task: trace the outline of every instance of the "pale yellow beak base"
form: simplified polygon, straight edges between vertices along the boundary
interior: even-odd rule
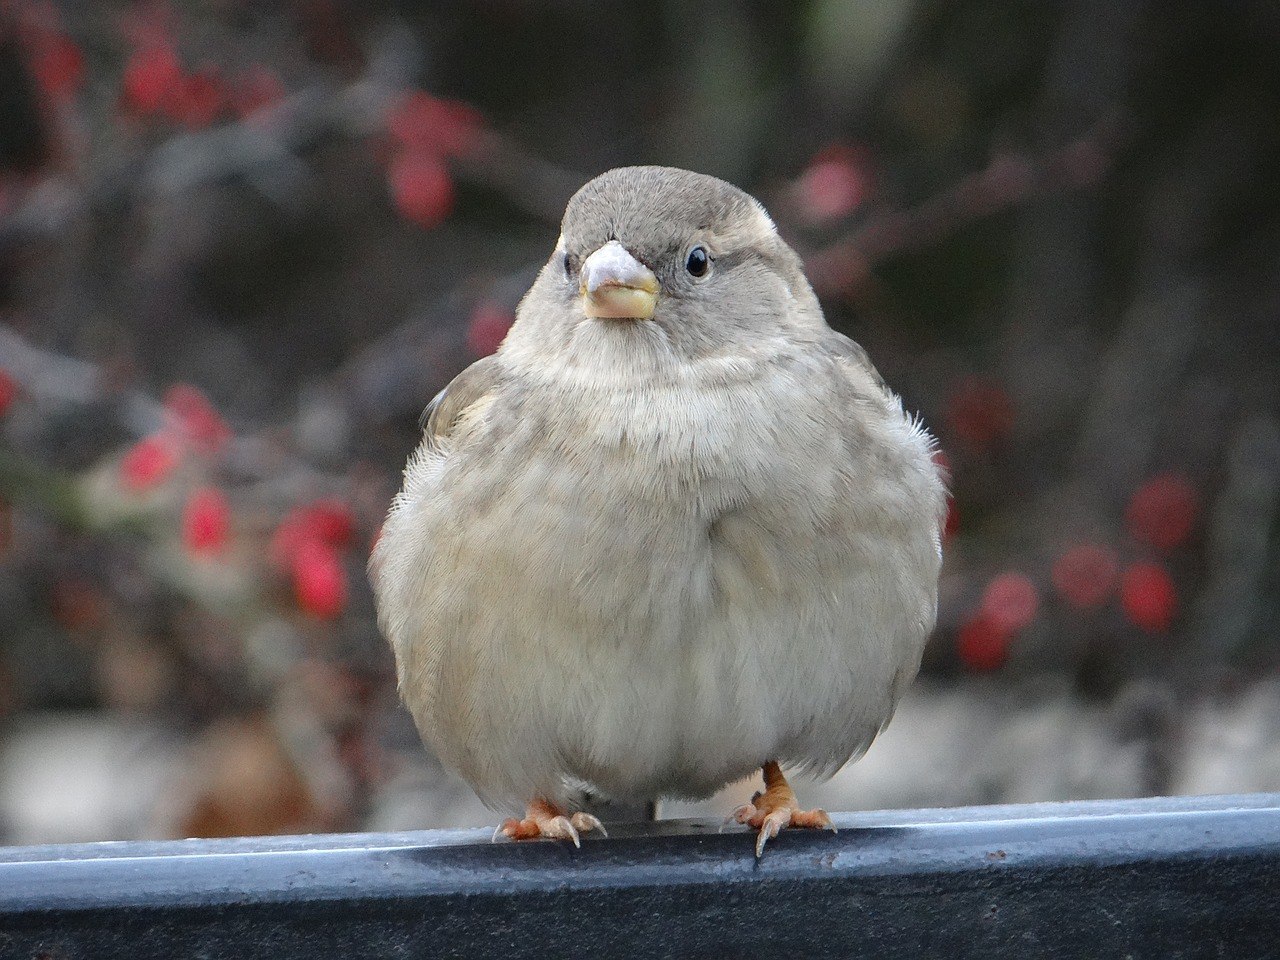
[[[659,286],[656,276],[616,240],[605,244],[584,261],[581,273],[582,310],[587,317],[619,319],[651,319],[655,311]]]
[[[632,319],[651,319],[655,310],[657,297],[655,292],[631,287],[610,285],[599,288],[593,293],[583,292],[583,310],[586,316],[596,318]]]

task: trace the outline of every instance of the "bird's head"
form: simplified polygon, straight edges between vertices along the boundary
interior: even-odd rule
[[[721,353],[726,348],[774,337],[794,325],[822,324],[821,313],[796,255],[781,238],[761,204],[743,191],[717,178],[672,168],[648,166],[613,169],[586,184],[569,200],[556,249],[522,304],[512,336],[514,350],[536,341],[544,358],[549,350],[570,353],[576,349],[651,352],[678,363]]]

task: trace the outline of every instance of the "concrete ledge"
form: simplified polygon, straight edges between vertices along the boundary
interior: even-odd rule
[[[1280,954],[1280,794],[841,814],[834,817],[841,833],[786,832],[756,861],[746,832],[695,820],[612,828],[610,839],[587,838],[581,851],[555,843],[491,844],[486,830],[33,847],[0,850],[0,958],[270,958],[274,960],[371,957],[965,957],[1274,957]]]

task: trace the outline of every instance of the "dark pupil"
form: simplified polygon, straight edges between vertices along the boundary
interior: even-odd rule
[[[566,252],[563,261],[564,269],[567,274],[572,274],[572,259],[570,254]]]
[[[686,265],[688,272],[695,277],[700,277],[706,274],[709,266],[709,261],[707,253],[705,249],[699,246],[694,248],[690,251]]]

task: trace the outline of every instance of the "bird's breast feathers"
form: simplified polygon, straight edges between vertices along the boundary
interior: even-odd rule
[[[870,742],[915,668],[935,613],[941,485],[930,457],[929,441],[890,397],[831,362],[820,365],[773,363],[639,389],[583,378],[500,388],[461,414],[455,436],[442,445],[425,444],[407,468],[405,488],[387,520],[374,562],[382,622],[397,654],[402,690],[427,740],[489,800],[550,790],[556,777],[570,773],[608,790],[703,794],[774,756],[826,773]],[[472,744],[505,744],[478,754]]]

